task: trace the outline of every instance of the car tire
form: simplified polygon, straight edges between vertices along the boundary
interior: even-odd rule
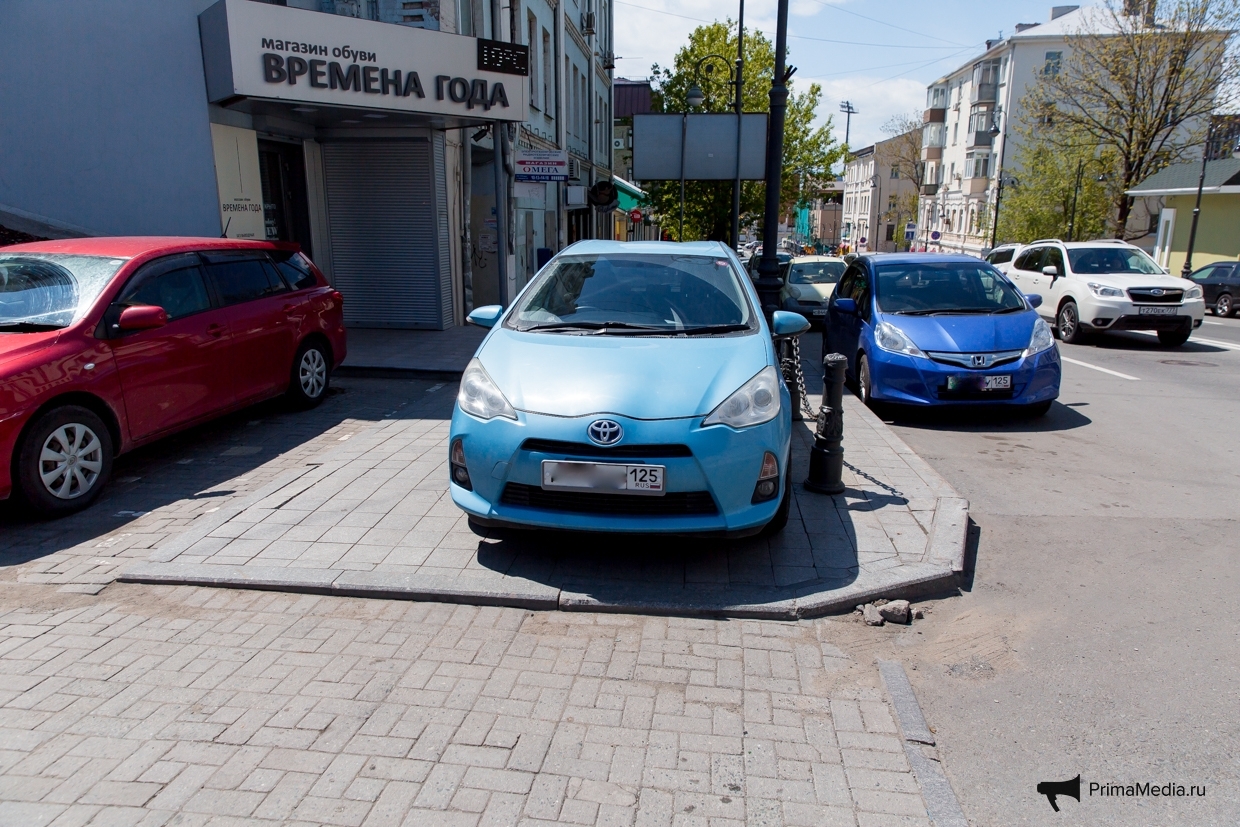
[[[1213,309],[1214,315],[1221,317],[1231,317],[1235,312],[1231,295],[1224,293],[1219,296]]]
[[[1069,344],[1082,344],[1086,341],[1087,335],[1080,322],[1078,309],[1074,301],[1067,301],[1060,308],[1056,318],[1056,324],[1062,341]]]
[[[790,466],[786,472],[783,483],[784,487],[780,503],[775,515],[762,529],[761,536],[766,537],[772,537],[783,531],[787,524],[790,515],[791,501],[791,471]]]
[[[872,398],[872,381],[868,361],[868,357],[864,354],[859,354],[857,361],[857,375],[855,392],[857,397],[868,407],[873,408],[875,403]]]
[[[1170,348],[1182,346],[1189,340],[1192,330],[1190,326],[1179,330],[1161,331],[1156,332],[1161,346]]]
[[[114,448],[111,433],[98,415],[87,408],[75,405],[66,405],[48,410],[29,426],[15,452],[13,474],[22,499],[40,515],[50,517],[63,516],[88,507],[100,494],[111,474]]]
[[[1053,400],[1046,401],[1025,406],[1024,411],[1027,416],[1031,418],[1039,418],[1046,415],[1052,406]]]
[[[331,358],[326,345],[321,340],[309,339],[303,343],[297,352],[291,367],[290,382],[287,394],[290,401],[298,408],[310,408],[320,404],[327,395],[330,382]]]

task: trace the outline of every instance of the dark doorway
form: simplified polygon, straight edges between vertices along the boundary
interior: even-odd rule
[[[293,241],[298,243],[304,252],[312,257],[307,193],[303,150],[300,144],[261,140],[258,144],[264,215],[267,240]]]
[[[589,210],[574,210],[567,213],[567,224],[568,244],[581,240],[590,238],[589,219]]]

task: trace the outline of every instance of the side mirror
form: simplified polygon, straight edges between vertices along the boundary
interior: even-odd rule
[[[162,307],[145,305],[138,305],[125,308],[121,313],[116,324],[117,328],[123,331],[136,331],[160,328],[167,325],[169,319],[166,312]]]
[[[490,305],[474,309],[466,318],[466,322],[485,328],[492,328],[503,313],[504,309],[501,305]]]
[[[1043,297],[1039,294],[1025,294],[1025,297],[1030,307],[1035,309],[1039,307],[1043,304]]]
[[[1042,274],[1054,278],[1059,276],[1059,271],[1057,267],[1058,266],[1050,265],[1042,268]]]
[[[805,332],[810,328],[810,322],[803,316],[797,313],[786,311],[775,311],[772,318],[772,332],[774,337],[784,337],[795,336]]]
[[[851,298],[844,298],[842,297],[834,300],[834,307],[838,312],[855,315],[857,311],[856,301]]]

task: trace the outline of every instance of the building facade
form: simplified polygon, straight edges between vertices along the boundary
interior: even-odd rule
[[[908,160],[904,157],[910,136],[906,134],[890,138],[859,150],[846,160],[843,179],[843,200],[841,242],[854,252],[892,252],[904,245],[905,225],[916,220],[917,181],[910,177]]]
[[[506,254],[509,298],[535,273],[539,262],[574,238],[611,235],[609,214],[578,219],[569,208],[567,191],[610,178],[610,75],[597,55],[610,48],[611,4],[602,0],[529,0],[504,6],[498,29],[492,26],[490,3],[480,0],[135,0],[122,4],[77,4],[64,0],[14,0],[0,6],[0,69],[22,82],[0,86],[0,224],[42,236],[173,235],[279,239],[299,242],[346,296],[346,322],[355,327],[442,329],[461,323],[472,306],[500,300],[499,259]],[[528,146],[573,152],[572,179],[519,187],[513,181],[513,152]],[[589,77],[575,95],[569,70],[573,60]],[[495,175],[495,135],[507,146],[507,161]],[[582,131],[588,132],[584,155],[567,144]],[[584,129],[603,112],[605,129]],[[505,43],[487,45],[480,38],[495,34]],[[58,73],[35,69],[56,64]]]

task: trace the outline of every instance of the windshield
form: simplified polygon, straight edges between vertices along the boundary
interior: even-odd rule
[[[85,314],[122,264],[124,259],[89,256],[31,253],[0,254],[0,332],[28,331],[34,329],[54,329],[67,327]]]
[[[794,284],[832,284],[838,282],[846,267],[844,261],[814,261],[816,262],[795,263],[790,266],[789,283]]]
[[[729,259],[722,256],[611,253],[598,255],[570,255],[558,257],[525,292],[506,324],[521,331],[558,329],[568,332],[633,333],[720,332],[752,328],[752,309]]]
[[[981,262],[977,264],[953,263],[919,263],[877,265],[878,282],[876,295],[879,309],[884,312],[912,315],[1015,312],[1026,308],[1024,298],[991,266]]]
[[[1067,250],[1070,265],[1072,272],[1082,275],[1115,274],[1129,274],[1162,275],[1165,271],[1142,251],[1136,248],[1116,247],[1080,248]]]

